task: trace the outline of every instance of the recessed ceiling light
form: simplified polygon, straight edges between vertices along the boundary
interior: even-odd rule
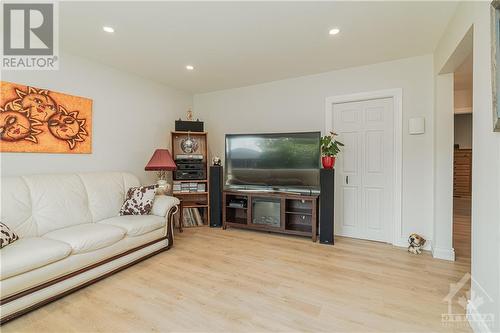
[[[190,65],[188,65],[187,64],[186,69],[191,71],[194,70],[194,66]]]
[[[103,26],[102,30],[109,33],[113,33],[114,32],[114,28],[113,28],[109,26]]]
[[[330,35],[335,35],[339,33],[340,31],[340,29],[336,28],[332,28],[334,29],[330,29],[329,32]]]

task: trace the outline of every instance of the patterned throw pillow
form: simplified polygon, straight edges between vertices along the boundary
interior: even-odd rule
[[[127,195],[125,201],[122,206],[120,211],[120,215],[148,215],[152,209],[153,203],[158,185],[152,185],[148,186],[134,187],[128,190]]]
[[[11,230],[8,226],[3,223],[0,222],[0,248],[2,248],[19,239],[18,235]]]

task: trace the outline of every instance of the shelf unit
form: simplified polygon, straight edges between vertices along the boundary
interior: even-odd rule
[[[180,191],[182,192],[176,192],[173,194],[186,195],[206,195],[209,193],[207,192],[184,192]]]
[[[316,243],[318,230],[318,196],[314,195],[303,195],[283,193],[255,192],[223,191],[223,228],[231,227],[257,230],[311,237],[312,241]],[[240,207],[229,206],[232,201],[238,201],[244,205]],[[264,215],[257,213],[260,209],[255,206],[260,204],[262,205],[260,210],[265,212]]]
[[[180,230],[182,230],[182,222],[184,214],[184,210],[190,208],[197,208],[202,210],[201,214],[202,216],[204,225],[209,225],[210,220],[209,207],[209,193],[208,170],[208,149],[207,132],[191,132],[171,131],[171,138],[172,148],[171,150],[173,158],[180,154],[186,154],[182,151],[181,144],[182,140],[188,137],[192,138],[198,142],[198,149],[191,154],[201,154],[203,157],[204,170],[205,174],[202,179],[176,180],[173,180],[173,184],[197,183],[205,185],[205,191],[201,192],[194,191],[188,192],[173,192],[173,196],[179,198],[182,202],[182,211],[180,215]]]
[[[192,182],[203,183],[207,183],[207,180],[173,180],[177,183],[187,183]]]

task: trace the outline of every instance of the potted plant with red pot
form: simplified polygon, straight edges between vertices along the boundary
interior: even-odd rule
[[[321,144],[322,162],[323,168],[328,169],[333,169],[335,163],[335,159],[339,152],[341,148],[345,145],[334,138],[339,135],[333,132],[329,132],[331,134],[321,137]]]

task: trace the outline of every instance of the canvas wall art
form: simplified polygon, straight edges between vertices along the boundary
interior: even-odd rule
[[[92,143],[92,100],[87,98],[69,95],[24,85],[1,81],[0,86],[0,152],[29,152],[52,153],[91,153]]]

